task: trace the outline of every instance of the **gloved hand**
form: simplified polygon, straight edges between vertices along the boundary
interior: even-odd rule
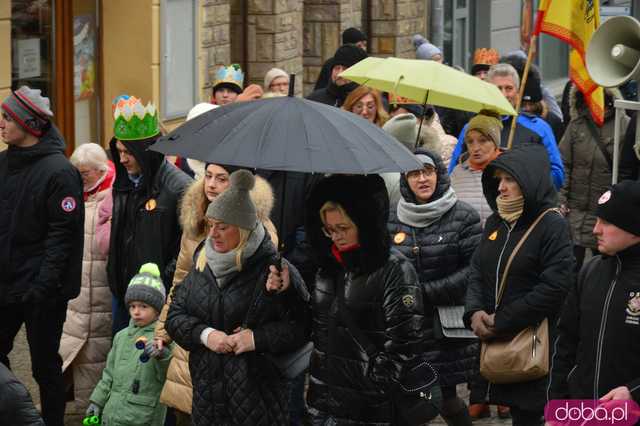
[[[144,351],[149,357],[153,358],[164,359],[170,355],[170,350],[166,347],[159,348],[155,343],[155,338],[153,341],[149,341],[146,345]]]
[[[95,416],[100,416],[102,411],[102,408],[93,402],[90,402],[90,403],[86,411],[86,417]]]

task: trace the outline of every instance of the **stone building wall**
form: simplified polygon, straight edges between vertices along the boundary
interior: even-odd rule
[[[229,64],[231,61],[231,35],[230,31],[231,13],[231,0],[201,0],[200,18],[201,24],[199,31],[200,58],[199,63],[200,67],[201,101],[209,101],[211,97],[211,82],[213,78],[215,70],[219,64]]]
[[[200,37],[201,43],[203,100],[210,98],[211,88],[210,82],[216,67],[221,64],[240,63],[245,71],[245,84],[255,83],[262,86],[265,73],[274,66],[297,75],[296,94],[308,94],[314,85],[323,63],[332,56],[341,43],[341,33],[349,27],[362,28],[364,32],[369,31],[369,53],[378,56],[414,57],[414,49],[411,42],[411,36],[416,33],[426,34],[428,0],[202,0]],[[363,15],[367,15],[365,7],[369,7],[370,23],[363,28]]]

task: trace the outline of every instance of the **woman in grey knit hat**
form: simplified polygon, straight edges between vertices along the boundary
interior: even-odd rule
[[[207,238],[195,253],[196,265],[182,284],[176,288],[165,326],[169,333],[178,344],[190,352],[189,366],[193,384],[192,421],[194,425],[226,424],[243,425],[280,425],[288,423],[287,396],[287,385],[280,373],[264,354],[280,354],[295,350],[303,345],[308,338],[309,318],[307,305],[297,294],[304,284],[295,268],[284,259],[281,277],[292,283],[285,291],[271,294],[267,292],[265,282],[273,280],[275,274],[270,272],[271,266],[279,259],[269,236],[256,214],[256,208],[248,193],[255,184],[254,176],[246,170],[239,170],[231,174],[229,188],[213,200],[207,209],[207,217],[210,227]]]

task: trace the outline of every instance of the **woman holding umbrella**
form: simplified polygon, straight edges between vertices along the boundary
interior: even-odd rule
[[[479,247],[472,259],[465,306],[464,321],[484,343],[497,338],[510,338],[526,328],[539,325],[546,318],[548,322],[548,342],[554,342],[556,320],[573,279],[574,261],[568,222],[553,209],[557,204],[557,195],[550,178],[550,165],[545,148],[536,144],[523,144],[501,154],[485,168],[482,176],[483,192],[494,213],[487,219]],[[515,371],[513,383],[490,384],[488,395],[489,403],[510,406],[514,426],[541,424],[546,395],[547,377],[519,381]],[[550,345],[540,350],[550,351]],[[522,241],[521,249],[517,250],[518,243]],[[508,263],[510,267],[504,275]],[[497,300],[496,293],[502,296]]]
[[[286,384],[275,367],[264,354],[278,354],[294,350],[303,345],[307,335],[307,310],[304,302],[299,299],[296,291],[302,284],[296,269],[284,260],[281,273],[292,282],[291,288],[281,293],[267,295],[264,284],[273,277],[268,270],[278,257],[275,248],[259,219],[248,192],[254,186],[254,178],[249,171],[240,170],[231,174],[229,188],[207,206],[208,236],[195,255],[196,261],[195,267],[175,291],[165,325],[168,332],[180,346],[190,351],[189,368],[193,382],[192,423],[196,425],[282,425],[288,423]]]
[[[405,258],[390,250],[389,237],[386,228],[388,200],[384,183],[378,175],[360,176],[333,175],[319,182],[310,194],[305,215],[306,234],[319,266],[312,297],[313,332],[314,348],[310,363],[310,382],[307,399],[314,418],[314,425],[357,424],[370,424],[383,425],[394,424],[393,411],[389,398],[382,390],[389,387],[393,380],[397,380],[402,366],[413,358],[413,347],[423,339],[423,313],[425,309],[415,270]],[[379,354],[371,359],[353,336],[344,318],[345,314],[350,316],[376,348]]]
[[[429,301],[429,306],[425,306],[424,334],[423,351],[428,355],[428,359],[439,373],[443,396],[441,415],[450,426],[472,425],[466,405],[456,394],[456,384],[470,382],[476,369],[478,347],[471,339],[436,338],[434,319],[437,314],[435,306],[449,307],[463,305],[472,255],[478,245],[481,231],[479,215],[471,206],[459,200],[450,185],[446,167],[438,155],[428,150],[418,149],[415,154],[425,167],[401,175],[400,182],[401,197],[396,210],[391,212],[388,228],[394,247],[410,260],[417,272],[424,299]]]

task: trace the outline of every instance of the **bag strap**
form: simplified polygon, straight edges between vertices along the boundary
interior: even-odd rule
[[[604,142],[600,133],[591,119],[587,118],[585,120],[590,131],[597,145],[605,159],[609,168],[609,171],[611,171],[613,162],[611,156],[607,150],[605,146]]]
[[[531,233],[537,225],[548,212],[554,211],[560,215],[559,209],[555,208],[549,208],[541,213],[536,219],[530,226],[520,240],[513,250],[508,260],[501,279],[498,294],[496,298],[496,308],[500,304],[506,285],[506,279],[512,262],[515,256],[526,240]]]
[[[338,304],[338,313],[341,317],[355,341],[360,345],[370,358],[373,358],[379,352],[374,344],[365,336],[363,332],[356,324],[346,307],[345,296],[346,287],[343,279],[338,279],[336,289]]]

